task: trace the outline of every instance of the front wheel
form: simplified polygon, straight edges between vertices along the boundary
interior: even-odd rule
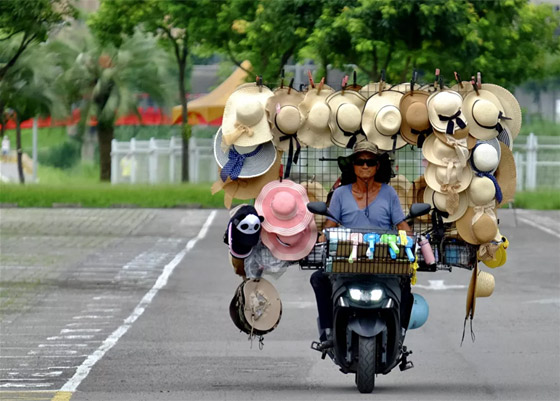
[[[359,336],[359,345],[358,366],[356,376],[356,383],[360,393],[370,393],[373,391],[375,383],[376,359],[376,337],[367,337]]]

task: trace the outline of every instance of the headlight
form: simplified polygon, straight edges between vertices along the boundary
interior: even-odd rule
[[[370,290],[354,288],[349,289],[350,298],[355,301],[368,302],[372,302],[379,301],[383,296],[383,289],[374,289]]]

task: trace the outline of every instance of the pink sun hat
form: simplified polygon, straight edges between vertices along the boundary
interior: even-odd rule
[[[306,206],[309,201],[305,188],[301,185],[287,179],[280,181],[275,180],[264,186],[255,201],[255,207],[259,214],[265,217],[262,225],[263,229],[271,233],[275,233],[286,236],[292,236],[304,230],[313,219],[313,214],[307,210]]]
[[[293,235],[288,236],[269,232],[264,229],[261,232],[261,239],[263,243],[277,259],[291,261],[300,260],[309,254],[313,248],[317,240],[317,229],[314,220],[311,220],[309,224],[303,230]]]

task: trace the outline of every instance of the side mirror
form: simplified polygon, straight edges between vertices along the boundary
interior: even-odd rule
[[[409,214],[406,219],[414,218],[419,217],[425,215],[429,213],[431,209],[431,205],[427,203],[415,203],[410,206]]]
[[[315,202],[311,202],[307,203],[307,208],[311,213],[328,217],[334,220],[338,223],[340,224],[340,223],[329,211],[326,203],[324,202],[317,201]]]

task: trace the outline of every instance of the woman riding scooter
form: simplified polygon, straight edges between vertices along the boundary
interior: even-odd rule
[[[330,212],[345,228],[374,229],[382,229],[391,230],[395,227],[399,230],[412,231],[406,221],[397,193],[388,183],[391,177],[391,165],[388,157],[378,150],[376,145],[366,140],[355,144],[352,154],[349,158],[353,166],[353,174],[350,173],[349,184],[339,186],[334,192],[329,207]],[[311,276],[310,281],[315,293],[317,303],[321,336],[320,349],[327,349],[333,346],[332,333],[333,326],[332,287],[329,277],[322,270],[318,270]],[[403,327],[407,327],[412,303],[412,296],[410,292],[410,282],[403,288],[401,308],[402,323]],[[338,222],[328,218],[324,228],[330,228],[338,226]],[[323,235],[319,239],[320,243],[325,240]]]

